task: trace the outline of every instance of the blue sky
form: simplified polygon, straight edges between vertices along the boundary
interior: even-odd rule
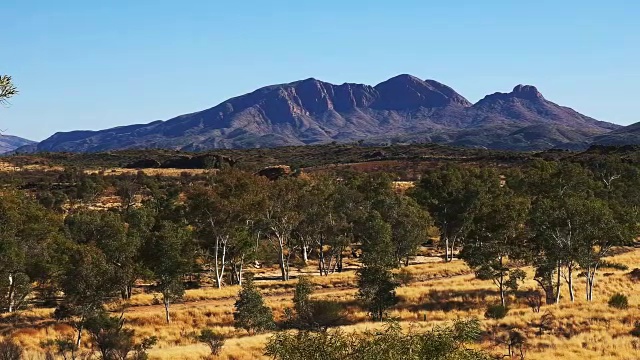
[[[355,82],[374,85],[394,75],[406,73],[447,83],[474,103],[488,93],[509,91],[518,83],[535,84],[547,98],[598,119],[624,124],[640,121],[637,108],[640,82],[640,2],[626,0],[592,1],[564,1],[460,0],[455,1],[265,0],[186,0],[182,1],[136,0],[87,1],[83,0],[1,0],[0,74],[10,74],[21,91],[9,108],[0,109],[0,128],[12,134],[40,141],[57,131],[103,128],[162,119],[211,107],[226,99],[265,85],[313,77],[334,83]]]

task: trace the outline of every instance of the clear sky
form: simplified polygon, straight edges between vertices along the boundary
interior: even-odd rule
[[[164,119],[214,106],[226,99],[266,85],[313,77],[334,83],[355,82],[374,85],[394,75],[405,73],[445,82],[473,102],[494,91],[508,92],[518,83],[535,84],[548,99],[599,119],[624,124],[640,121],[638,106],[640,82],[640,1],[543,0],[529,1],[505,0],[193,0],[174,1],[152,0],[0,0],[0,74],[10,74],[21,91],[9,108],[0,109],[0,128],[10,133],[40,141],[58,131],[102,128]]]

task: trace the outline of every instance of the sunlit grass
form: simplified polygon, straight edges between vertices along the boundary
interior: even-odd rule
[[[640,359],[640,340],[629,335],[635,321],[640,321],[640,287],[629,278],[629,271],[640,266],[640,249],[630,249],[610,260],[629,266],[629,270],[603,269],[598,275],[594,302],[589,303],[584,300],[585,281],[577,275],[575,279],[576,301],[571,304],[564,285],[561,304],[542,307],[540,313],[536,313],[521,300],[511,299],[511,310],[505,318],[500,320],[484,320],[483,315],[487,304],[498,302],[497,290],[493,282],[477,280],[463,262],[457,261],[447,264],[430,260],[408,267],[414,278],[410,285],[397,288],[399,303],[389,311],[389,316],[400,321],[403,327],[417,329],[428,328],[454,320],[473,316],[481,318],[486,334],[481,346],[497,354],[506,354],[505,345],[500,345],[498,339],[511,329],[520,331],[527,336],[527,359]],[[262,359],[262,351],[269,334],[252,335],[233,328],[233,304],[240,286],[228,286],[221,289],[207,287],[186,291],[184,302],[171,305],[172,324],[166,325],[158,295],[143,293],[134,295],[125,314],[126,326],[133,328],[138,336],[158,336],[160,342],[150,353],[151,359],[200,359],[207,355],[207,347],[195,341],[194,335],[204,327],[212,328],[228,337],[220,358],[241,360]],[[378,329],[383,324],[370,322],[368,314],[356,304],[356,264],[350,263],[348,271],[327,276],[318,276],[314,264],[293,272],[293,277],[309,273],[316,288],[315,299],[328,299],[342,303],[347,311],[343,331],[361,331]],[[52,320],[52,309],[28,309],[15,316],[2,315],[1,333],[5,336],[12,336],[29,350],[29,358],[38,359],[40,341],[73,334],[72,326]],[[283,320],[285,308],[293,306],[291,300],[296,281],[259,280],[262,277],[277,274],[276,268],[249,269],[256,274],[258,287],[265,296],[266,303],[273,309],[276,320]],[[607,303],[609,296],[619,292],[629,296],[630,308],[625,310],[611,309]],[[540,333],[538,324],[545,313],[554,314],[553,330]],[[529,278],[523,285],[522,289],[535,289],[537,284],[531,279],[532,269],[526,268]]]

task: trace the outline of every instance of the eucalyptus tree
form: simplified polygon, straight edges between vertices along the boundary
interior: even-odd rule
[[[192,270],[195,257],[192,232],[185,226],[167,221],[162,221],[157,224],[144,245],[144,260],[146,268],[150,271],[155,284],[153,288],[161,294],[165,312],[165,321],[170,324],[170,304],[184,295],[184,276]]]
[[[361,199],[360,193],[348,187],[342,182],[328,176],[314,176],[303,188],[301,203],[305,205],[300,209],[302,217],[295,231],[300,240],[300,245],[303,251],[303,261],[307,256],[306,247],[313,248],[318,258],[318,268],[320,275],[327,275],[341,268],[342,253],[352,240],[353,223],[357,215]]]
[[[231,268],[233,282],[241,283],[243,266],[255,249],[253,226],[262,214],[266,203],[265,189],[267,185],[264,178],[233,170],[218,173],[211,178],[208,185],[195,188],[187,194],[187,210],[192,223],[195,227],[201,245],[210,255],[218,288],[222,287],[226,268]]]
[[[359,219],[355,227],[356,241],[361,242],[362,256],[362,267],[357,271],[358,279],[358,299],[362,301],[374,320],[382,321],[386,314],[386,310],[397,302],[395,290],[398,284],[390,270],[398,265],[395,253],[395,247],[392,240],[392,228],[377,211],[371,210],[363,218]]]
[[[108,259],[104,252],[93,243],[80,244],[69,242],[57,250],[64,253],[64,270],[59,276],[58,282],[64,294],[64,302],[58,306],[55,314],[58,319],[76,318],[74,325],[77,331],[75,344],[76,349],[80,346],[85,320],[100,311],[106,302],[114,298],[124,285],[123,279],[117,268]]]
[[[47,210],[29,197],[15,192],[3,192],[0,198],[0,284],[4,289],[0,305],[5,312],[14,312],[22,305],[31,292],[32,283],[37,280],[47,282],[50,270],[51,252],[60,235],[61,219],[59,215]]]
[[[386,221],[390,224],[392,233],[392,239],[397,264],[403,263],[408,267],[410,258],[416,254],[419,248],[429,237],[429,227],[432,226],[433,222],[428,212],[422,209],[415,200],[404,195],[394,193],[391,198],[390,205],[386,214]]]
[[[458,246],[471,222],[471,212],[476,201],[483,192],[497,191],[500,187],[500,176],[496,171],[488,169],[481,170],[464,168],[456,165],[448,165],[442,168],[430,171],[423,175],[419,183],[410,193],[420,205],[424,207],[433,218],[440,233],[440,243],[445,249],[445,261],[449,262],[453,260],[454,253]]]
[[[12,81],[12,77],[8,75],[0,75],[0,105],[7,105],[10,98],[18,94],[18,91]]]
[[[379,214],[382,220],[390,226],[391,232],[390,239],[394,246],[391,252],[395,255],[396,265],[404,264],[408,265],[410,257],[415,255],[420,245],[428,239],[428,228],[434,224],[428,212],[421,207],[414,199],[398,192],[393,189],[391,176],[387,174],[381,174],[371,175],[367,174],[356,177],[352,177],[350,186],[355,189],[361,194],[360,209],[354,213],[361,217],[368,213],[375,212]]]
[[[535,279],[545,292],[547,303],[557,303],[560,299],[560,291],[563,280],[567,284],[570,298],[573,302],[575,297],[573,281],[576,271],[580,267],[587,278],[588,299],[592,298],[593,285],[598,267],[611,248],[631,238],[632,228],[636,225],[624,219],[627,215],[617,216],[615,210],[615,202],[610,201],[610,190],[606,190],[607,185],[591,172],[578,164],[537,161],[523,174],[526,181],[525,190],[532,198],[532,213],[530,225],[532,237],[530,242],[531,260],[536,270]]]
[[[298,247],[296,240],[296,230],[299,224],[303,219],[303,214],[301,210],[304,206],[302,192],[305,185],[304,181],[296,178],[284,178],[271,183],[267,190],[267,198],[262,218],[260,220],[260,227],[263,235],[266,239],[274,248],[278,255],[278,262],[281,272],[281,279],[285,281],[289,280],[289,274],[291,258]]]
[[[530,202],[528,198],[516,195],[506,187],[501,189],[493,196],[481,196],[474,207],[471,224],[466,235],[464,244],[460,256],[469,266],[475,270],[476,276],[482,279],[492,280],[498,288],[502,306],[506,306],[506,290],[517,290],[519,283],[524,277],[524,272],[517,267],[512,267],[516,260],[522,259],[527,256],[524,251],[527,238],[525,226],[529,216]]]
[[[136,280],[138,255],[143,239],[139,236],[142,229],[140,228],[142,219],[133,219],[134,215],[141,215],[140,211],[130,216],[131,225],[128,227],[121,215],[114,212],[95,210],[83,210],[68,216],[65,220],[65,226],[69,239],[78,245],[92,245],[103,253],[110,266],[112,266],[123,285],[121,290],[124,299],[131,295],[131,287]],[[151,226],[148,218],[146,227]]]

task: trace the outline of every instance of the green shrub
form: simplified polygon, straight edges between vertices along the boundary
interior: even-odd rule
[[[314,330],[326,331],[330,327],[338,325],[344,318],[344,310],[341,304],[333,301],[325,300],[314,300],[310,302],[311,312],[311,329]]]
[[[203,329],[200,333],[196,338],[199,342],[203,343],[209,347],[211,355],[215,356],[219,354],[224,344],[225,340],[224,336],[218,333],[217,333],[210,329]]]
[[[622,309],[620,310],[626,309],[629,307],[628,298],[626,295],[619,293],[615,293],[617,294],[612,295],[608,302],[609,306],[618,309]]]
[[[275,360],[342,360],[347,359],[370,360],[421,360],[425,359],[438,360],[462,359],[469,360],[488,360],[493,358],[483,351],[468,348],[467,344],[477,341],[482,333],[478,319],[465,321],[458,321],[450,326],[439,326],[427,332],[403,332],[397,323],[389,323],[383,331],[350,334],[339,331],[321,332],[301,331],[297,333],[289,332],[279,332],[270,337],[265,349],[265,355]]]
[[[275,328],[272,310],[264,304],[264,299],[256,287],[250,274],[247,274],[237,300],[234,305],[235,310],[233,314],[234,318],[234,327],[245,329],[250,333],[261,332]]]
[[[640,321],[636,321],[634,325],[634,328],[631,330],[630,334],[635,337],[639,337],[640,339]]]
[[[507,315],[509,308],[500,304],[493,304],[488,306],[487,305],[487,309],[484,315],[486,319],[500,319],[504,318]]]

